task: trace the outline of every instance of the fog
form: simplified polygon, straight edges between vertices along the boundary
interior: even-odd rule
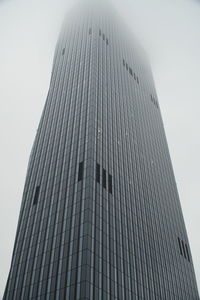
[[[1,175],[0,195],[0,299],[3,294],[9,270],[20,206],[28,159],[46,97],[49,85],[54,50],[60,27],[66,11],[71,9],[75,1],[59,0],[28,0],[0,0],[0,101],[1,105],[0,114],[1,150],[0,157]],[[200,87],[199,83],[200,73],[200,1],[184,0],[112,0],[127,24],[140,40],[147,53],[150,60],[153,72],[175,174],[191,248],[199,288],[200,290],[200,241],[198,231],[200,227],[200,191],[199,187],[200,149],[200,140],[199,136],[200,128]]]

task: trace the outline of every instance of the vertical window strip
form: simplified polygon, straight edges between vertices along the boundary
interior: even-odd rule
[[[184,257],[187,258],[186,254],[185,245],[183,241],[182,242],[182,246]]]
[[[108,181],[108,183],[109,193],[112,194],[112,175],[109,174]]]
[[[183,255],[183,252],[180,238],[178,237],[179,248],[180,250],[180,254]]]
[[[186,243],[185,246],[185,247],[188,260],[190,263],[190,257],[188,247]]]
[[[81,181],[83,178],[84,166],[84,162],[83,161],[79,163],[78,177],[78,181]]]
[[[100,182],[100,166],[97,162],[96,167],[96,180],[99,184]]]
[[[92,28],[89,28],[89,35],[93,34],[92,33]]]
[[[34,200],[33,201],[33,205],[36,205],[38,202],[40,187],[41,186],[37,186],[35,190]]]
[[[62,53],[63,56],[65,53],[65,48],[63,48]]]
[[[106,171],[107,170],[103,169],[103,175],[102,179],[103,187],[106,188]]]
[[[127,70],[128,72],[129,70],[130,75],[133,76],[137,83],[137,84],[141,83],[139,81],[139,77],[134,73],[132,68],[130,67],[129,66],[127,62],[126,63],[125,59],[123,59],[123,66],[125,66]],[[155,101],[155,98],[154,100],[152,94],[151,96],[151,100],[154,101]],[[155,105],[157,104],[156,102]]]
[[[132,76],[133,76],[133,72],[131,68],[129,66],[129,72],[131,75]]]

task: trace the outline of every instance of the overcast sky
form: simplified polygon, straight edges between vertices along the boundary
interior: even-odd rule
[[[9,270],[26,171],[29,155],[46,97],[49,85],[54,50],[60,27],[65,11],[70,8],[74,1],[70,0],[0,0],[0,131],[1,135],[0,160],[0,289],[0,300],[3,293]],[[191,247],[198,284],[200,290],[200,174],[200,83],[200,0],[113,0],[122,15],[133,31],[139,38],[149,57],[151,63],[165,127],[185,220]]]

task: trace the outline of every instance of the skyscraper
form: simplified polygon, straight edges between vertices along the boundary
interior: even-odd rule
[[[149,64],[143,51],[127,30],[109,3],[99,4],[92,1],[86,6],[79,5],[67,18],[60,35],[56,49],[49,91],[29,161],[14,249],[10,271],[3,300],[51,299],[62,300],[130,300],[134,299],[183,300],[199,300],[189,245],[169,154],[157,97]]]

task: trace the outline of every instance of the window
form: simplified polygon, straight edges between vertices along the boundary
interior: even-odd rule
[[[151,95],[150,94],[151,100],[156,107],[159,108],[157,100]]]
[[[186,257],[187,259],[186,255],[185,246],[183,240],[182,242],[182,247],[185,259]]]
[[[106,171],[107,170],[103,169],[103,176],[102,180],[103,184],[103,187],[106,188]]]
[[[126,64],[126,68],[128,71],[128,67],[129,69],[127,62]]]
[[[125,67],[125,63],[126,65],[124,58],[123,60],[123,64]]]
[[[187,244],[182,240],[178,237],[178,240],[180,252],[181,255],[190,262],[190,258],[189,251]]]
[[[190,257],[188,247],[186,243],[185,246],[185,247],[188,260],[190,263]]]
[[[62,53],[63,56],[65,53],[65,48],[63,48]]]
[[[96,180],[99,184],[100,182],[100,166],[97,162],[96,167]]]
[[[179,247],[181,255],[183,255],[182,247],[181,242],[179,236],[178,239]]]
[[[90,27],[89,29],[89,33],[91,36],[92,32],[92,29]]]
[[[107,37],[106,39],[106,44],[108,45],[109,44],[108,39]]]
[[[139,85],[139,78],[137,76],[137,82]]]
[[[132,76],[133,76],[133,72],[131,68],[129,66],[129,72],[131,75]]]
[[[83,178],[84,164],[84,162],[80,162],[79,164],[78,177],[78,181],[81,181]]]
[[[113,194],[112,193],[112,175],[109,174],[108,183],[109,193]]]
[[[37,186],[35,190],[34,200],[33,201],[33,205],[36,205],[38,202],[39,194],[40,186]]]
[[[99,30],[99,36],[101,36],[101,30]]]

